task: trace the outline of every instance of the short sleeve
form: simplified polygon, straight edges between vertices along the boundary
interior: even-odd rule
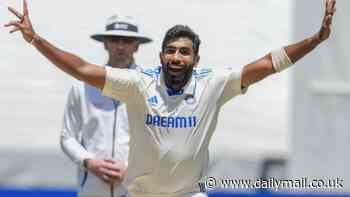
[[[137,70],[125,69],[114,68],[106,67],[106,78],[104,87],[102,90],[102,94],[105,96],[111,97],[120,101],[125,102],[130,101],[130,99],[134,98],[135,95],[138,91],[138,86],[140,81],[140,77]]]
[[[219,100],[219,102],[222,106],[224,104],[231,99],[238,95],[243,94],[247,91],[247,88],[242,87],[241,79],[242,75],[242,70],[237,70],[230,68],[226,69],[224,69],[224,73],[222,76],[226,78],[225,81],[225,83],[223,91]]]

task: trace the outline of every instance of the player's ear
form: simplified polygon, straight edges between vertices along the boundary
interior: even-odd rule
[[[107,45],[106,41],[103,42],[104,46],[104,49],[107,50],[109,49],[107,49]]]
[[[139,48],[140,45],[139,42],[137,42],[135,48],[134,52],[137,52]]]
[[[161,50],[161,52],[159,52],[159,57],[161,65],[163,65],[164,61],[164,54]]]
[[[201,56],[197,55],[194,57],[194,67],[197,67],[198,63],[199,63],[200,57]]]

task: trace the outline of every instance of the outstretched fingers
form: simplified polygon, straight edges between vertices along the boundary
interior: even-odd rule
[[[26,0],[23,0],[23,12],[24,16],[28,16],[29,14],[28,5]]]
[[[323,41],[329,38],[329,37],[331,33],[331,29],[334,13],[335,15],[336,9],[336,0],[326,0],[325,14],[323,19],[321,28],[318,34],[320,40]]]
[[[327,0],[326,5],[326,11],[325,15],[327,16],[330,15],[334,15],[334,14],[336,11],[336,0]]]
[[[19,19],[22,21],[23,19],[23,15],[20,13],[15,9],[11,7],[8,7],[8,10],[12,13]]]
[[[20,20],[15,21],[11,21],[7,24],[3,25],[6,27],[12,27],[12,30],[11,28],[10,33],[15,33],[13,32],[21,31],[23,37],[25,41],[30,42],[32,42],[35,35],[35,32],[32,26],[31,22],[29,18],[28,11],[28,5],[26,0],[23,0],[23,13],[18,12],[17,10],[11,7],[8,7],[8,10]]]
[[[8,27],[13,26],[16,27],[21,27],[21,25],[20,21],[11,21],[3,26]]]
[[[9,31],[11,32],[9,33],[13,33],[21,30],[21,28],[19,27],[15,27]]]
[[[333,17],[334,13],[335,15],[336,9],[336,0],[327,0],[326,5],[326,11],[325,18],[323,23],[323,27],[326,28],[330,28],[330,26],[332,25]]]

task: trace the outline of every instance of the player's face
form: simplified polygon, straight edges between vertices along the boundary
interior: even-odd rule
[[[183,88],[189,80],[191,78],[193,69],[197,64],[199,57],[195,55],[193,48],[193,43],[190,39],[183,37],[185,38],[179,38],[169,43],[160,54],[161,64],[162,62],[162,68],[166,85],[172,89],[179,90]]]
[[[112,37],[106,37],[105,40],[105,49],[108,51],[109,57],[114,63],[121,63],[121,64],[125,63],[129,63],[132,61],[134,53],[137,51],[138,47],[138,42],[135,38],[125,37],[120,37],[114,36]]]

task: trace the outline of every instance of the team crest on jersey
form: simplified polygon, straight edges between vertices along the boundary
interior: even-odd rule
[[[157,96],[152,96],[148,98],[148,102],[153,106],[157,106],[158,102]]]

